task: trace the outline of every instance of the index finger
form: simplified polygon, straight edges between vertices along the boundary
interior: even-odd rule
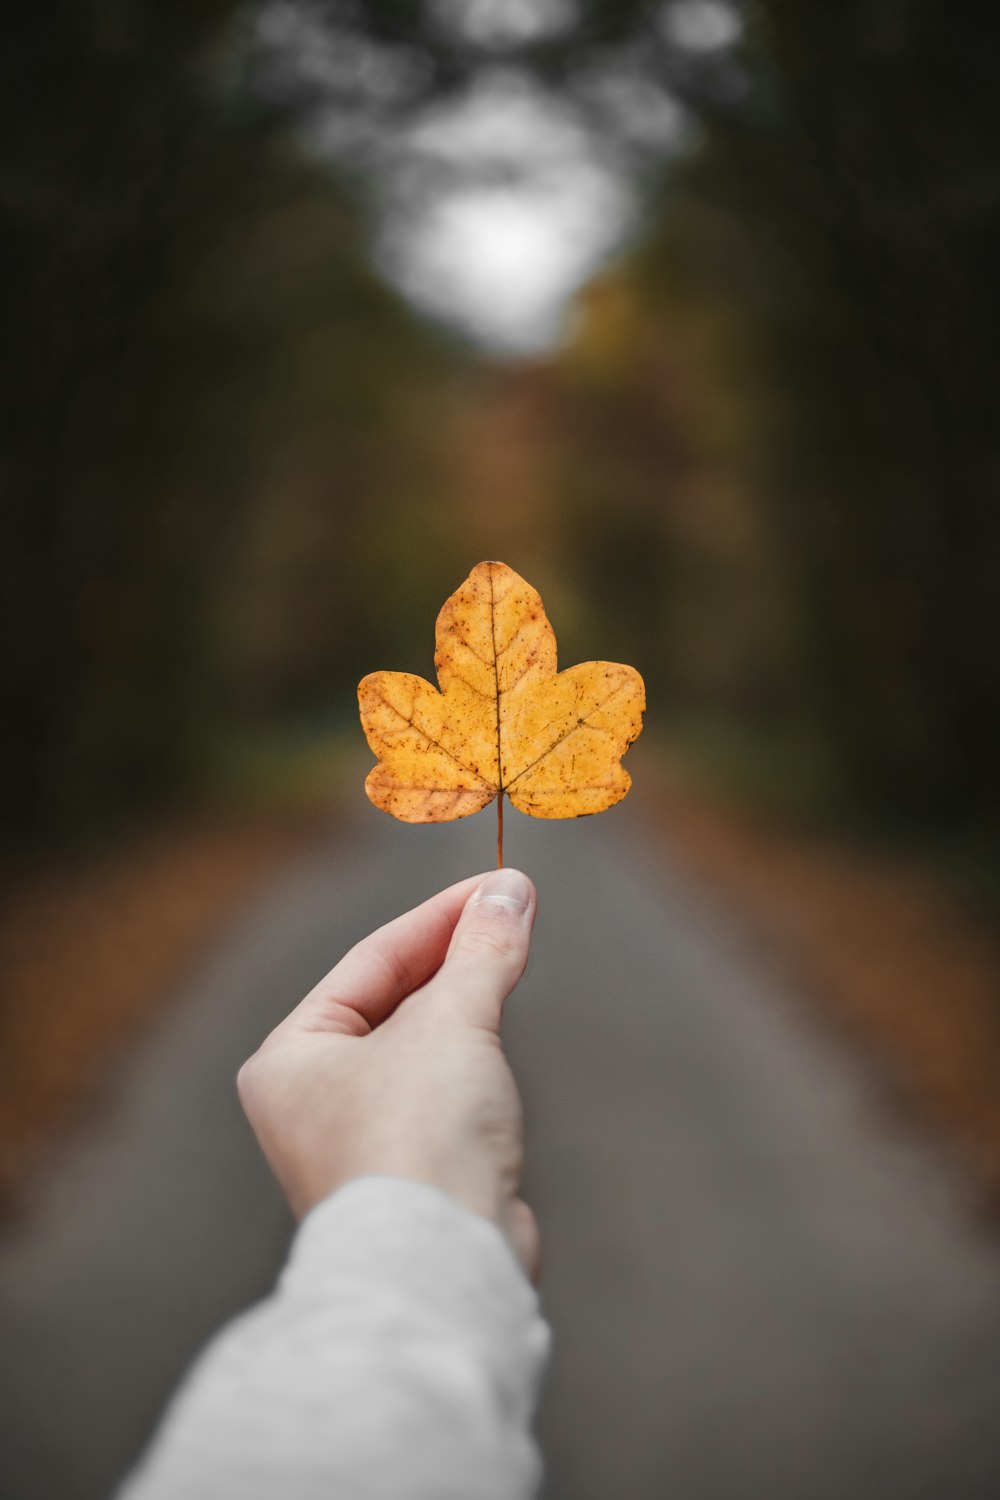
[[[467,901],[485,876],[477,875],[459,882],[388,923],[355,945],[282,1022],[306,1030],[364,1036],[385,1020],[406,997],[432,977],[443,962],[456,925]]]

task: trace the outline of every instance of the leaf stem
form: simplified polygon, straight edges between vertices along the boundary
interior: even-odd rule
[[[503,868],[503,811],[504,791],[498,793],[497,802],[498,813],[497,834],[497,869]]]

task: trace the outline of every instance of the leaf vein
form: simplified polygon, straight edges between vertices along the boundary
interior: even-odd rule
[[[482,656],[473,646],[464,634],[462,634],[455,626],[451,626],[451,639],[466,649],[483,666],[488,668],[494,665],[488,658]]]
[[[500,704],[501,692],[499,680],[499,665],[496,646],[496,602],[494,592],[493,567],[491,563],[488,570],[490,593],[490,617],[493,654],[493,662],[496,714],[497,776],[501,798],[503,794],[503,763],[501,737],[501,711]]]
[[[485,691],[461,674],[452,670],[452,677],[485,701],[492,702],[492,695]]]
[[[586,727],[613,739],[611,732],[601,726],[591,724],[589,720],[626,687],[626,682],[621,682],[603,699],[592,708],[587,715],[580,718],[559,736],[531,762],[513,777],[507,785],[508,789],[524,776],[549,755],[571,735],[581,728]]]
[[[492,784],[472,767],[467,764],[415,722],[413,718],[409,718],[386,698],[384,694],[379,689],[377,696],[384,706],[413,729],[415,733],[453,760],[461,769],[477,779],[483,786],[489,788]]]

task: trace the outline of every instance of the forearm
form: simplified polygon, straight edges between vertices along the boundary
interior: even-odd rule
[[[373,1177],[351,1182],[313,1210],[300,1227],[290,1260],[273,1296],[224,1330],[206,1350],[175,1400],[145,1460],[122,1492],[122,1500],[308,1500],[527,1500],[537,1489],[540,1465],[530,1427],[548,1347],[548,1334],[532,1290],[498,1231],[439,1192],[416,1183]]]

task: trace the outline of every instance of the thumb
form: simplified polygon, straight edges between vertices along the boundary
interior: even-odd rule
[[[461,1018],[494,1031],[498,1030],[504,1002],[524,973],[537,901],[534,884],[518,870],[504,868],[485,877],[469,898],[458,921],[445,960],[431,986],[436,998]]]

